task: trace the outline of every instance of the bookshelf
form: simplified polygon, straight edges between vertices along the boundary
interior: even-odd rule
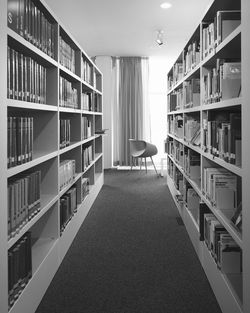
[[[43,0],[6,0],[1,5],[1,16],[0,41],[1,45],[0,60],[2,82],[0,88],[0,113],[1,119],[0,128],[1,134],[0,175],[1,196],[0,259],[0,312],[5,313],[25,312],[33,313],[36,309],[100,190],[103,184],[103,143],[102,136],[95,133],[103,127],[102,104],[102,74],[85,52]]]
[[[167,183],[176,205],[185,225],[190,238],[223,313],[245,313],[250,311],[250,303],[248,293],[250,285],[249,264],[250,259],[249,236],[250,215],[248,210],[250,177],[249,172],[249,141],[247,137],[249,132],[249,108],[248,101],[250,93],[247,83],[249,76],[249,57],[250,49],[247,34],[250,25],[248,17],[250,10],[250,6],[247,0],[228,1],[213,0],[207,9],[201,21],[179,55],[168,74],[168,129],[166,143],[166,149],[168,164]]]

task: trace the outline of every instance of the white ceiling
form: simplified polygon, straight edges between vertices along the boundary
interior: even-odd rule
[[[160,4],[165,0],[55,0],[45,0],[49,6],[63,24],[66,29],[72,34],[77,41],[90,56],[104,55],[121,56],[160,56],[172,61],[177,58],[183,46],[195,29],[209,4],[212,0],[168,0],[172,5],[171,9],[164,10],[160,8]],[[155,42],[157,30],[164,30],[164,45],[158,46]]]

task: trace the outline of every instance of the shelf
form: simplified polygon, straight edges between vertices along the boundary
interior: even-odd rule
[[[32,54],[41,58],[48,64],[52,65],[56,67],[58,66],[58,62],[56,61],[52,58],[36,47],[31,43],[18,34],[8,27],[7,28],[7,34],[13,41],[13,39],[21,45],[22,45],[24,50],[28,50],[32,52]]]
[[[7,105],[9,108],[24,109],[36,110],[43,111],[50,111],[57,112],[58,109],[57,106],[36,103],[23,101],[11,99],[7,99]]]
[[[14,237],[9,239],[8,242],[8,249],[9,249],[26,233],[42,216],[54,205],[58,198],[57,196],[53,195],[42,195],[41,198],[41,205],[40,210],[31,220],[26,223]]]
[[[202,152],[201,154],[208,159],[216,163],[222,167],[225,168],[235,174],[241,177],[243,173],[242,168],[239,167],[233,164],[226,162],[220,158],[212,155],[203,151]]]
[[[209,104],[205,104],[201,106],[201,108],[203,111],[217,109],[226,108],[230,108],[232,107],[241,105],[242,101],[242,99],[240,96],[239,98],[235,98],[227,100],[225,100]]]
[[[61,155],[80,146],[81,146],[82,142],[80,140],[79,142],[71,143],[70,144],[70,145],[64,148],[60,149],[59,154],[60,155]]]
[[[34,159],[31,161],[8,169],[7,172],[7,176],[8,178],[12,176],[16,175],[19,173],[29,169],[39,164],[49,160],[53,158],[57,157],[58,153],[57,151],[55,152],[53,152],[45,154],[41,152],[42,153],[38,153],[34,154]]]
[[[59,112],[67,113],[80,114],[82,111],[79,109],[72,108],[59,106]]]
[[[58,195],[58,198],[62,197],[64,193],[66,193],[70,188],[72,186],[82,177],[82,173],[78,173],[77,175],[77,172],[74,178],[71,183],[66,186],[61,190],[60,191]]]
[[[103,153],[95,153],[95,161],[94,159],[95,162],[100,159],[103,155]]]
[[[87,143],[95,139],[96,137],[97,136],[92,136],[88,138],[83,140],[82,143],[83,144]]]
[[[71,81],[73,80],[77,82],[81,82],[81,78],[74,73],[69,70],[65,67],[63,65],[59,64],[58,66],[61,71],[65,74],[66,74],[66,75],[69,79]]]

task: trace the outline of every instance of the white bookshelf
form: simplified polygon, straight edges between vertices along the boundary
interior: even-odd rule
[[[167,177],[167,184],[186,228],[189,236],[223,313],[248,313],[250,309],[249,289],[250,285],[250,256],[249,241],[250,235],[249,186],[250,182],[249,149],[249,107],[250,91],[249,84],[250,48],[248,36],[250,5],[247,0],[227,1],[214,0],[204,14],[202,21],[186,44],[183,50],[184,52],[195,37],[201,39],[203,22],[211,22],[217,11],[226,10],[235,10],[241,8],[241,24],[234,29],[222,42],[203,58],[186,74],[179,77],[168,89],[168,98],[183,87],[185,82],[193,78],[200,78],[200,106],[191,107],[168,108],[168,119],[169,123],[178,116],[183,116],[183,132],[172,133],[169,125],[167,137],[172,142],[169,146],[181,145],[186,154],[189,149],[200,159],[200,178],[193,180],[185,170],[184,165],[179,162],[171,152],[167,155],[169,167]],[[176,170],[186,183],[192,187],[199,197],[200,203],[206,206],[227,231],[242,250],[242,273],[233,274],[221,272],[218,267],[206,244],[200,237],[200,227],[192,212],[192,208],[188,208],[186,204],[177,200],[175,196],[181,194],[172,175]],[[201,139],[203,135],[202,122],[206,115],[214,116],[218,113],[225,110],[231,112],[241,112],[241,119],[242,165],[232,164],[204,150],[202,144],[195,146],[184,139],[184,124],[186,116],[194,116],[200,121]],[[242,202],[243,228],[239,230],[234,223],[212,204],[203,192],[203,169],[207,167],[217,167],[222,168],[235,175],[242,186],[237,192],[241,195]],[[206,73],[205,68],[213,67],[217,58],[240,59],[242,68],[241,78],[242,90],[241,96],[207,104],[203,104],[204,92],[202,76]],[[182,62],[182,50],[180,55],[174,64]],[[168,74],[169,78],[173,76],[174,65]]]
[[[43,0],[34,2],[39,10],[55,26],[55,42],[54,49],[55,57],[53,58],[7,26],[8,0],[4,0],[1,5],[0,16],[0,42],[1,46],[0,59],[1,74],[0,99],[0,114],[1,118],[0,129],[2,149],[0,155],[0,181],[1,191],[0,264],[0,309],[1,313],[18,313],[22,312],[34,313],[59,266],[63,259],[103,185],[103,137],[94,133],[102,128],[103,124],[102,103],[102,74],[85,52]],[[27,55],[46,68],[46,103],[37,103],[7,98],[7,45],[24,55]],[[8,236],[8,194],[7,190],[8,182],[33,171],[41,171],[41,204],[39,212],[23,225],[12,237]],[[32,256],[32,276],[12,306],[8,309],[8,252],[27,232],[31,232],[32,244],[31,252]],[[25,116],[34,118],[33,141],[33,157],[31,161],[7,169],[7,141],[8,135],[7,116]],[[63,230],[60,230],[60,199],[73,185],[76,189],[77,209],[72,216]],[[68,80],[76,90],[78,98],[77,107],[60,106],[60,75]],[[71,48],[75,50],[75,73],[60,63],[59,34]],[[60,190],[59,164],[64,160],[75,160],[75,175],[72,181]],[[60,119],[70,119],[70,144],[60,150]],[[92,162],[83,170],[83,147],[92,145]],[[90,136],[82,139],[82,131],[83,123],[82,116],[87,116],[91,121],[92,127]],[[81,95],[84,91],[92,95],[92,106],[89,110],[83,109]],[[82,178],[89,178],[90,187],[88,195],[81,201],[82,183]],[[87,82],[81,75],[83,70],[81,57],[87,62],[90,73]],[[94,98],[98,104],[94,107]]]

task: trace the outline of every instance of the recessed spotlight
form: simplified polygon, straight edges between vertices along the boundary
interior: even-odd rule
[[[163,3],[159,6],[163,9],[167,9],[173,6],[171,5],[173,4],[167,3],[169,2],[165,2]]]

